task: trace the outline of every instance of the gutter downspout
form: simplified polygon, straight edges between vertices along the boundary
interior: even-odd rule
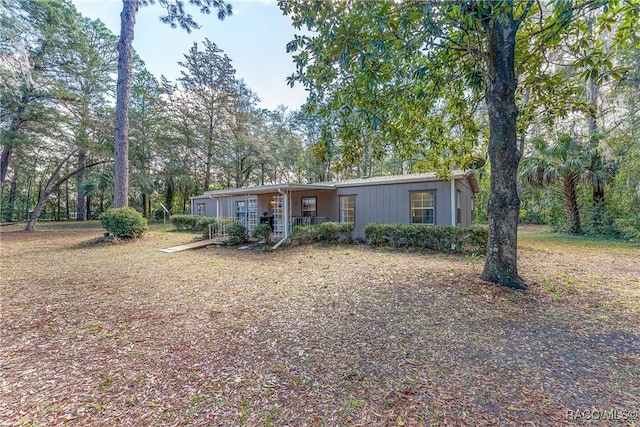
[[[283,195],[284,203],[284,212],[283,216],[284,224],[283,223],[284,229],[284,237],[272,247],[272,250],[276,250],[280,246],[287,240],[289,236],[289,232],[288,228],[289,222],[288,218],[289,214],[288,209],[288,202],[287,193],[282,191],[280,187],[277,190],[279,194]]]

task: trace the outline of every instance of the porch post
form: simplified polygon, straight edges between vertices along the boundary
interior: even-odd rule
[[[451,218],[451,225],[455,227],[456,225],[456,195],[455,178],[452,178],[450,182],[450,188]]]
[[[289,222],[290,224],[289,217],[289,193],[288,191],[284,193],[284,213],[283,217],[284,225],[284,238],[287,238],[289,235]]]

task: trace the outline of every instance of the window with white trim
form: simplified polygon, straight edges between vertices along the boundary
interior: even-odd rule
[[[313,217],[317,216],[317,197],[303,197],[301,200],[301,208],[303,217]]]
[[[416,224],[435,225],[435,192],[431,191],[427,191],[425,192],[411,192],[411,223]]]
[[[199,216],[205,216],[205,203],[200,203],[196,204],[196,215]]]
[[[355,195],[345,195],[339,197],[339,222],[344,223],[355,223]]]

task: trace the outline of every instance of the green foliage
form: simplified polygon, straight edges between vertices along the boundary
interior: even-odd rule
[[[184,230],[197,231],[197,223],[199,219],[204,217],[193,215],[182,215],[178,214],[176,215],[172,215],[170,219],[171,223],[176,230]]]
[[[527,224],[533,224],[540,225],[548,223],[540,210],[530,210],[520,209],[520,223]]]
[[[327,222],[319,225],[305,226],[295,226],[293,232],[292,238],[297,241],[304,243],[319,242],[330,242],[334,243],[339,242],[353,242],[353,237],[354,225],[349,223]]]
[[[217,225],[217,219],[212,217],[199,216],[196,222],[195,226],[195,230],[204,237],[209,237],[209,225],[214,224],[214,233]]]
[[[488,229],[483,226],[474,226],[465,228],[446,226],[433,226],[398,224],[388,224],[370,223],[365,226],[365,235],[370,244],[378,246],[389,245],[395,247],[406,246],[434,250],[440,252],[486,252],[488,235]]]
[[[270,239],[271,235],[271,229],[270,225],[266,224],[258,224],[254,229],[252,235],[253,233],[253,237],[257,239],[261,242],[267,243]]]
[[[637,213],[634,215],[622,218],[618,218],[615,223],[619,230],[622,238],[631,242],[640,243],[640,213]]]
[[[100,216],[100,220],[104,228],[113,235],[120,238],[138,238],[144,235],[148,228],[147,225],[147,221],[141,213],[130,207],[122,207],[120,208],[112,208],[105,212]]]
[[[229,238],[227,242],[228,245],[234,245],[244,243],[248,241],[248,235],[246,227],[245,227],[238,223],[236,223],[226,227],[225,232]]]
[[[198,233],[205,237],[209,237],[209,225],[213,224],[214,226],[212,232],[217,232],[218,227],[217,218],[211,217],[192,215],[185,215],[177,214],[171,216],[171,222],[176,230],[182,230],[193,231]],[[225,218],[221,220],[221,224],[228,224],[231,219]]]
[[[586,235],[597,237],[614,238],[621,238],[621,230],[617,225],[614,216],[604,203],[597,206],[594,206],[589,202],[590,216],[590,220],[584,230]]]

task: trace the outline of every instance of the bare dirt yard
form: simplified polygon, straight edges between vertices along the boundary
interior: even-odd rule
[[[159,249],[191,241],[192,235],[155,229],[137,242],[104,242],[99,224],[73,225],[42,224],[35,233],[25,233],[12,226],[2,227],[0,238],[0,426],[110,425],[197,426],[283,426],[556,425],[638,425],[640,419],[640,248],[624,244],[558,237],[542,230],[526,229],[520,236],[520,272],[530,285],[526,292],[508,290],[479,280],[484,257],[438,254],[359,245],[295,246],[274,252],[217,247],[167,254]]]

